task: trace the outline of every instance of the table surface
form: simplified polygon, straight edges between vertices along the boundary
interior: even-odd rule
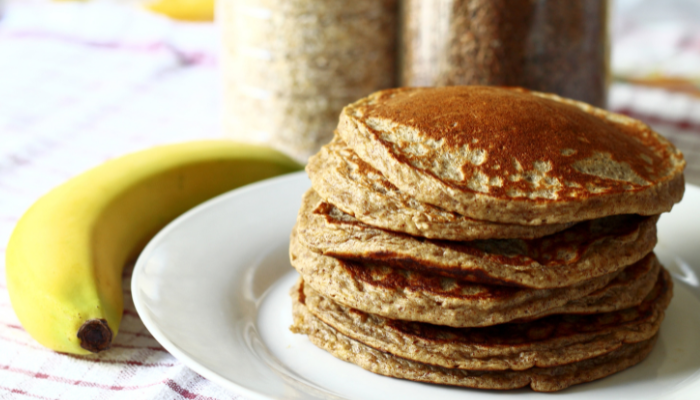
[[[206,24],[181,24],[131,9],[108,4],[90,6],[61,4],[41,7],[11,7],[0,25],[0,203],[0,399],[68,399],[145,398],[234,399],[241,397],[217,386],[190,370],[164,350],[146,330],[135,311],[130,294],[130,268],[124,272],[125,310],[121,329],[111,350],[103,354],[91,356],[73,356],[57,354],[40,346],[23,330],[12,309],[5,284],[4,251],[14,225],[25,210],[42,194],[71,177],[110,158],[159,144],[219,137],[219,90],[214,27]],[[610,95],[610,108],[644,120],[665,135],[684,151],[688,163],[686,180],[700,185],[700,98],[685,94],[626,84],[613,84]]]

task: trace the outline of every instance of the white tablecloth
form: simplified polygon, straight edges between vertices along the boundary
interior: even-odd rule
[[[221,388],[191,371],[162,348],[146,330],[135,311],[130,295],[130,268],[124,274],[126,308],[121,329],[111,350],[99,355],[80,357],[55,353],[38,345],[21,327],[11,307],[5,284],[4,263],[5,247],[16,221],[39,196],[71,177],[110,158],[158,144],[219,136],[215,30],[211,25],[178,24],[131,9],[107,4],[54,4],[38,6],[12,6],[0,26],[0,399],[204,399],[234,399],[240,397]],[[685,150],[689,163],[688,180],[700,184],[700,100],[690,96],[634,86],[617,84],[612,88],[610,104],[612,108],[649,121]]]

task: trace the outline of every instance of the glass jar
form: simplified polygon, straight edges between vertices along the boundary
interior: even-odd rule
[[[289,154],[303,162],[331,139],[342,107],[377,90],[394,86],[397,82],[398,0],[222,0],[218,1],[217,17],[222,35],[222,54],[221,61],[224,85],[224,128],[228,137],[239,140],[267,143]]]
[[[519,86],[539,91],[555,93],[602,107],[606,104],[609,64],[608,5],[606,0],[404,0],[402,12],[401,85],[406,86],[482,85]]]

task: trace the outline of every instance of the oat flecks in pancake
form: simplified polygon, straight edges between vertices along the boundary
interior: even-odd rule
[[[307,334],[313,344],[327,351],[339,359],[353,363],[367,370],[378,374],[421,382],[485,389],[514,389],[529,386],[536,391],[555,391],[564,389],[572,385],[599,379],[625,369],[642,361],[652,349],[657,337],[633,344],[625,344],[618,349],[598,357],[562,366],[547,368],[533,368],[522,371],[474,371],[459,369],[449,369],[404,359],[385,352],[379,351],[343,335],[311,314],[305,305],[294,299],[293,304],[294,324],[289,328],[295,333]]]
[[[312,288],[339,303],[365,312],[391,318],[458,327],[488,326],[520,319],[532,319],[556,312],[567,313],[570,304],[579,313],[610,311],[600,309],[599,299],[610,296],[606,303],[622,308],[638,304],[652,288],[660,267],[653,253],[626,269],[637,278],[631,282],[614,280],[619,272],[591,279],[569,287],[553,289],[533,289],[479,284],[373,263],[357,263],[315,253],[298,241],[294,230],[290,245],[290,258],[292,264]]]
[[[558,96],[516,89],[470,86],[438,88],[400,88],[377,92],[346,107],[341,114],[338,133],[359,157],[380,171],[391,183],[418,200],[480,220],[536,225],[586,220],[613,214],[658,214],[669,210],[682,196],[684,187],[682,171],[685,165],[682,155],[672,144],[639,121]]]
[[[568,229],[543,238],[529,240],[513,239],[496,239],[462,242],[429,240],[375,228],[362,223],[322,200],[311,188],[303,197],[297,225],[299,240],[314,251],[330,256],[380,263],[468,280],[525,286],[539,289],[570,286],[582,281],[614,272],[636,262],[650,252],[656,243],[656,218],[633,215],[614,216],[580,223]]]
[[[400,357],[424,363],[443,367],[476,370],[521,370],[533,367],[550,367],[567,364],[602,355],[617,349],[625,343],[634,343],[649,339],[656,334],[663,319],[665,310],[672,296],[672,284],[669,273],[663,270],[657,274],[658,278],[654,287],[639,305],[611,312],[587,315],[556,315],[524,323],[511,323],[482,328],[453,328],[429,324],[389,319],[340,305],[313,290],[300,279],[292,295],[298,297],[300,302],[305,304],[312,314],[344,335],[379,350],[391,353]]]
[[[333,141],[325,146],[314,156],[310,158],[306,168],[315,191],[325,200],[364,223],[381,228],[429,238],[464,241],[469,240],[499,238],[535,238],[545,236],[568,228],[572,223],[533,226],[497,223],[477,220],[419,201],[408,195],[389,182],[380,172],[359,158],[337,135]]]

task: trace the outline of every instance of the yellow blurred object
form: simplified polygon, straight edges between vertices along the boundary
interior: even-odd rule
[[[639,85],[661,88],[669,91],[685,93],[696,97],[700,97],[700,79],[692,79],[682,78],[666,77],[659,75],[652,75],[642,78],[620,78],[621,81]]]
[[[145,5],[148,9],[154,12],[165,15],[174,19],[189,21],[196,21],[200,22],[213,21],[214,15],[215,0],[156,0],[155,2]]]

